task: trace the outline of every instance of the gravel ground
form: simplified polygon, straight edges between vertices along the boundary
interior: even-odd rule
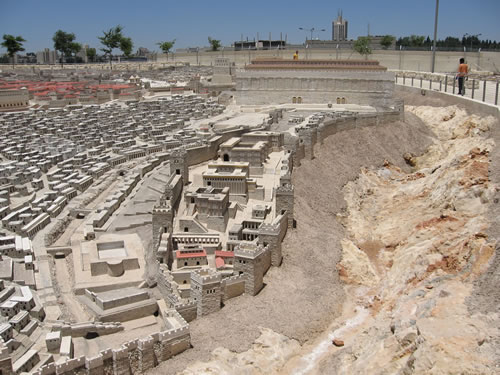
[[[406,121],[372,127],[360,128],[334,134],[316,149],[316,157],[313,161],[303,160],[302,165],[294,170],[293,177],[295,188],[295,217],[298,227],[288,233],[283,244],[284,259],[281,268],[271,268],[264,280],[266,287],[255,297],[244,295],[228,301],[225,307],[218,312],[196,320],[190,323],[193,347],[147,373],[152,374],[173,374],[184,369],[187,365],[198,360],[209,361],[211,351],[220,346],[239,352],[247,350],[260,333],[258,327],[266,327],[304,343],[321,333],[340,314],[344,297],[343,288],[335,268],[341,254],[340,241],[344,236],[344,230],[334,217],[346,206],[341,190],[343,185],[357,176],[361,167],[382,165],[383,161],[387,160],[403,168],[407,168],[402,156],[406,152],[421,154],[429,144],[431,135],[423,123],[411,114],[407,114]]]

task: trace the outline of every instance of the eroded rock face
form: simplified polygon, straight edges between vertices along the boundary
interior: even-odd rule
[[[287,337],[274,332],[270,329],[262,328],[260,337],[255,342],[250,350],[242,353],[234,353],[225,348],[217,348],[213,351],[212,360],[204,363],[199,362],[192,365],[185,369],[181,374],[185,375],[216,374],[220,375],[241,374],[269,374],[276,373],[283,365],[300,347],[299,343],[295,340],[287,338]]]
[[[408,110],[420,116],[437,135],[436,141],[425,154],[415,160],[415,173],[407,174],[388,163],[381,169],[364,169],[357,180],[346,185],[345,194],[349,212],[344,220],[349,234],[348,246],[343,246],[343,258],[338,267],[344,280],[349,283],[363,285],[363,291],[357,293],[357,303],[369,308],[373,318],[365,330],[350,342],[351,352],[339,353],[335,366],[340,373],[399,374],[492,374],[496,372],[489,354],[488,342],[499,333],[489,329],[488,321],[499,317],[476,314],[470,317],[464,301],[471,294],[473,280],[486,268],[495,248],[485,234],[489,224],[485,215],[496,188],[490,183],[488,173],[488,155],[494,146],[493,141],[482,135],[495,120],[470,116],[456,107],[441,108],[411,107]],[[359,255],[355,261],[357,250],[365,254]]]

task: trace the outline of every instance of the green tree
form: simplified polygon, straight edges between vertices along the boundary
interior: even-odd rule
[[[63,62],[65,57],[72,56],[73,52],[75,54],[81,50],[81,44],[74,42],[75,38],[76,38],[74,33],[67,33],[61,30],[57,30],[53,37],[54,48],[61,53],[61,57],[60,62],[63,67]]]
[[[220,40],[213,39],[210,37],[208,37],[208,41],[211,46],[212,50],[213,51],[217,51],[221,46]]]
[[[132,51],[133,45],[131,38],[126,37],[122,35],[123,27],[119,25],[115,26],[117,27],[112,28],[107,31],[103,31],[104,36],[98,38],[103,46],[105,47],[100,49],[109,57],[110,67],[112,70],[112,55],[113,49],[119,48],[126,56],[130,55]]]
[[[120,42],[120,46],[119,47],[120,49],[126,57],[130,57],[131,53],[132,53],[133,45],[132,39],[129,37],[123,37]]]
[[[157,44],[163,52],[164,53],[167,55],[167,61],[168,59],[168,54],[173,47],[175,43],[176,40],[175,39],[171,41],[166,41],[157,43]]]
[[[89,48],[86,50],[86,54],[89,60],[93,62],[95,62],[96,54],[96,49],[94,48]]]
[[[411,35],[409,39],[411,48],[412,47],[421,47],[423,46],[425,41],[425,36]]]
[[[7,34],[3,34],[3,40],[5,40],[1,43],[2,47],[3,47],[7,49],[7,55],[12,59],[13,69],[15,66],[15,56],[17,52],[18,52],[26,50],[22,47],[22,43],[27,41],[20,36],[15,37],[15,36]]]
[[[368,57],[372,52],[371,47],[370,49],[371,38],[369,37],[358,37],[353,46],[354,50],[360,54],[365,56],[365,59],[369,58]]]
[[[395,37],[391,35],[386,35],[382,37],[380,44],[382,45],[383,49],[387,49],[394,43],[395,39]]]

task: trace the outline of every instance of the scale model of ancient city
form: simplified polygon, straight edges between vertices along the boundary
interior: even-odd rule
[[[487,116],[464,119],[447,139],[436,129],[440,143],[468,137],[471,151],[454,164],[443,157],[438,167],[414,169],[431,161],[418,158],[431,143],[428,130],[417,143],[416,131],[418,110],[442,94],[455,108],[439,116],[444,123],[466,118],[460,107],[465,100],[422,86],[422,76],[409,74],[402,86],[395,75],[375,59],[291,57],[295,51],[278,49],[274,54],[256,54],[242,64],[226,52],[203,53],[209,64],[183,62],[181,58],[143,63],[127,63],[58,66],[52,65],[6,67],[0,75],[0,374],[99,374],[166,373],[183,369],[191,363],[169,363],[208,343],[202,327],[211,327],[210,336],[249,335],[245,328],[249,313],[255,322],[262,313],[262,335],[271,335],[266,324],[277,309],[294,310],[291,316],[318,321],[317,309],[333,311],[335,302],[344,298],[340,292],[331,301],[315,288],[326,288],[331,276],[370,290],[383,282],[394,296],[389,298],[384,292],[357,293],[356,309],[346,327],[354,327],[372,311],[385,311],[384,299],[393,298],[388,311],[406,311],[412,319],[387,318],[383,339],[395,337],[394,348],[385,340],[383,347],[398,354],[398,374],[413,366],[409,358],[430,338],[422,339],[433,327],[420,314],[440,315],[434,306],[406,308],[404,297],[419,289],[417,298],[437,293],[445,299],[454,288],[442,289],[431,274],[452,275],[451,269],[464,270],[440,249],[417,259],[416,250],[396,255],[415,239],[397,224],[411,219],[411,212],[420,212],[411,230],[429,231],[443,221],[453,225],[463,207],[461,195],[421,211],[408,207],[405,215],[375,232],[390,210],[368,200],[397,183],[402,186],[381,201],[402,205],[433,193],[404,185],[421,183],[465,163],[487,159],[490,148],[473,137],[486,122]],[[356,153],[374,155],[343,169],[339,176],[316,180],[315,175],[335,168],[351,150],[341,148],[356,138],[348,132],[375,132],[387,126],[412,134],[407,138],[396,130],[387,131],[388,146],[375,152],[370,142],[356,145]],[[322,223],[327,215],[346,229],[342,259],[328,255],[331,238]],[[486,235],[479,223],[463,249],[480,240],[483,245],[474,256],[455,259],[480,259],[486,264]],[[334,334],[324,338],[333,349],[341,351],[349,336],[339,323]],[[281,336],[282,358],[292,358],[299,345],[293,338]],[[459,187],[481,186],[481,164],[473,164],[474,182],[462,179]],[[476,192],[475,205],[491,201],[491,186]],[[317,226],[317,242],[302,237],[299,227]],[[349,203],[337,210],[326,208],[340,191]],[[270,346],[253,329],[254,350],[266,351]],[[303,200],[297,203],[298,172],[301,184],[315,180],[316,187],[302,187]],[[436,81],[454,92],[456,83],[442,79]],[[435,248],[454,242],[443,233],[443,241],[434,241]],[[289,254],[292,241],[300,248],[301,257]],[[414,272],[401,266],[402,259],[412,259]],[[302,305],[294,305],[296,296],[311,293]],[[231,357],[235,368],[245,369],[241,358]],[[391,242],[387,236],[396,236],[399,229],[405,237]],[[269,362],[261,373],[277,373]],[[403,163],[391,162],[391,148]],[[466,122],[468,133],[456,131]],[[308,274],[314,281],[301,287]],[[326,143],[345,134],[342,142]],[[280,371],[291,373],[293,362]],[[347,373],[378,373],[357,371],[352,366]],[[299,331],[297,338],[301,345],[306,341]],[[321,198],[314,198],[316,189],[323,191]],[[328,271],[318,263],[331,262]],[[326,150],[341,150],[335,157]],[[399,150],[399,142],[411,145]],[[399,267],[399,279],[391,273]],[[203,373],[199,368],[185,374]],[[367,345],[353,349],[361,353]]]

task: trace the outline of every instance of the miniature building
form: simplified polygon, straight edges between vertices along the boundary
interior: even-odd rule
[[[54,331],[56,332],[51,332],[47,333],[45,339],[47,350],[47,351],[52,352],[59,352],[59,349],[61,345],[61,340],[62,336],[60,331]]]
[[[197,304],[197,316],[200,317],[214,312],[220,310],[221,306],[221,275],[211,270],[198,270],[191,273],[191,296]]]
[[[68,358],[73,358],[74,354],[74,347],[73,343],[72,338],[71,336],[63,336],[61,340],[61,342],[59,351],[61,356],[64,356]]]
[[[17,302],[9,300],[0,305],[0,312],[2,316],[7,316],[5,317],[11,318],[20,312],[20,304]]]
[[[9,341],[13,336],[13,328],[10,324],[6,323],[2,323],[1,325],[0,323],[0,336],[3,340],[5,342]]]
[[[295,97],[295,103],[315,103],[336,102],[336,98],[344,98],[347,103],[366,105],[387,106],[393,101],[394,81],[394,74],[389,72],[376,61],[370,60],[289,60],[274,58],[254,59],[251,64],[247,65],[244,72],[238,72],[236,79],[236,90],[234,94],[237,103],[254,105],[272,103],[279,104],[292,103]]]
[[[269,154],[269,146],[267,142],[259,140],[255,142],[243,142],[241,138],[234,137],[220,145],[220,149],[219,153],[222,160],[228,162],[230,161],[235,162],[248,162],[251,167],[261,167],[266,160]]]
[[[15,374],[20,374],[25,372],[29,372],[40,360],[37,350],[29,349],[24,355],[14,362],[13,366],[13,370]]]
[[[9,324],[17,331],[20,332],[30,321],[30,316],[28,312],[23,310],[24,311],[21,311],[9,320]]]
[[[248,193],[247,180],[249,176],[249,162],[219,162],[217,163],[210,163],[208,170],[202,173],[203,182],[204,186],[222,189],[229,186],[229,191],[231,195],[245,195]]]
[[[203,266],[208,264],[207,255],[206,250],[199,248],[191,248],[189,249],[183,249],[175,251],[176,262],[177,268],[199,266]]]
[[[9,111],[26,109],[29,105],[29,93],[27,89],[20,89],[18,90],[0,90],[0,112],[5,111]]]
[[[254,296],[263,288],[263,276],[265,271],[263,259],[264,249],[262,246],[258,246],[252,243],[242,242],[235,249],[234,253],[235,257],[234,264],[234,270],[235,274],[242,274],[245,278],[245,293]]]

